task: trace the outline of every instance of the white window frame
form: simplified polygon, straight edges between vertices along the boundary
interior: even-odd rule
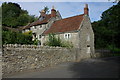
[[[27,29],[24,31],[27,32],[31,30]]]
[[[39,28],[42,28],[42,25],[40,25]]]
[[[33,29],[37,29],[37,27],[35,26],[33,26]]]
[[[43,38],[42,37],[42,35],[39,35],[39,39]]]
[[[65,33],[64,36],[65,39],[70,39],[71,38],[71,34],[69,33]]]
[[[36,27],[32,26],[33,29]]]

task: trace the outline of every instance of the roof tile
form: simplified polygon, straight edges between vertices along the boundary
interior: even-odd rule
[[[62,32],[66,32],[71,31],[78,30],[78,28],[79,28],[81,23],[83,19],[83,14],[81,15],[79,15],[67,18],[59,20],[54,22],[50,28],[43,33],[44,34],[55,33]]]
[[[39,20],[36,21],[28,25],[23,27],[23,29],[26,29],[31,27],[32,26],[40,25],[41,24],[48,23],[48,20],[51,18],[51,14],[47,15],[46,15],[45,19],[41,21]]]

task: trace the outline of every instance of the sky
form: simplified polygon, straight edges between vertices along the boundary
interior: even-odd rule
[[[91,21],[92,22],[97,21],[101,19],[102,12],[103,12],[111,7],[117,3],[107,2],[15,2],[18,3],[21,7],[21,8],[28,11],[30,15],[40,16],[39,15],[41,14],[38,12],[46,6],[48,6],[48,7],[50,10],[50,12],[53,5],[57,11],[58,10],[60,13],[63,19],[64,18],[65,18],[78,15],[83,14],[84,10],[85,3],[86,4],[88,4],[89,10],[89,14]],[[0,3],[0,6],[3,2],[2,0]]]

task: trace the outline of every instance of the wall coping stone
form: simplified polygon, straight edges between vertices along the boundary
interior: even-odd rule
[[[57,47],[51,46],[46,46],[34,45],[27,45],[15,44],[7,44],[2,46],[4,47],[2,48],[27,48],[40,49],[38,48],[44,49],[42,48],[46,49],[44,48],[49,49],[47,48],[52,49],[63,49],[63,47],[61,47],[55,46]],[[66,49],[65,46],[64,49]]]

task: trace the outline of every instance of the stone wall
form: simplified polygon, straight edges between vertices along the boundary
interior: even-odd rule
[[[79,50],[77,49],[70,49],[58,47],[44,47],[33,45],[20,45],[16,44],[14,45],[10,44],[8,45],[3,45],[3,75],[6,74],[14,73],[17,72],[27,70],[33,69],[37,69],[45,67],[47,67],[55,65],[59,63],[71,61],[72,63],[72,61],[76,61],[77,59],[77,55],[79,54]]]
[[[98,58],[107,57],[111,57],[115,55],[114,53],[109,50],[103,49],[96,49],[94,54],[91,55],[92,58]]]

